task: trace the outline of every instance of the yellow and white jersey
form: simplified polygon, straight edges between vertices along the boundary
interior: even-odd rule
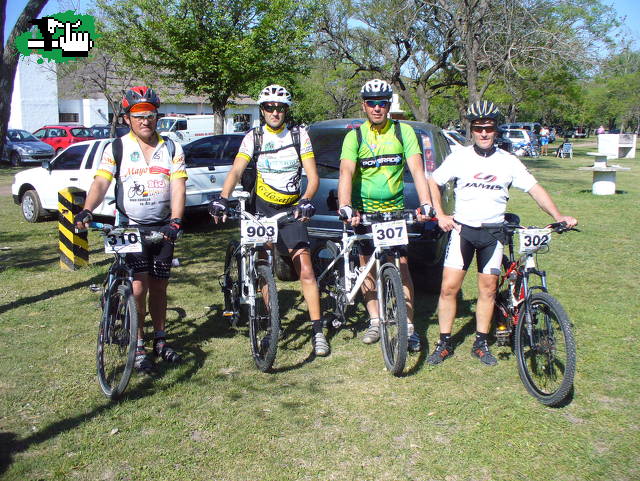
[[[151,224],[164,222],[170,217],[171,209],[171,201],[170,182],[177,178],[187,178],[183,149],[176,142],[174,158],[170,158],[170,154],[161,136],[148,164],[146,161],[135,135],[131,132],[121,138],[122,142],[122,157],[119,173],[121,184],[117,194],[117,203],[133,224]],[[96,176],[102,176],[111,182],[116,174],[116,164],[113,154],[112,143],[105,148]]]
[[[256,192],[259,197],[270,203],[287,205],[296,202],[300,196],[300,181],[301,163],[293,143],[291,133],[284,124],[279,130],[274,130],[265,124],[263,131],[262,145],[255,150],[260,152],[257,159],[257,169]],[[299,128],[300,136],[300,156],[302,160],[313,158],[312,146],[306,128]],[[237,155],[250,161],[254,152],[254,132],[250,131],[245,136]]]

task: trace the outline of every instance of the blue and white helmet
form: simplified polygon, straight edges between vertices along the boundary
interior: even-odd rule
[[[378,79],[374,79],[365,83],[361,89],[361,95],[363,100],[375,98],[384,98],[391,99],[393,92],[392,88],[386,81]]]
[[[267,102],[276,102],[285,104],[291,107],[292,103],[292,97],[290,93],[283,87],[277,84],[273,84],[264,88],[260,94],[258,100],[258,104],[260,105]]]

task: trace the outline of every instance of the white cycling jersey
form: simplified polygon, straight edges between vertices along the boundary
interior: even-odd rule
[[[290,131],[284,125],[278,130],[271,129],[267,124],[263,128],[262,146],[256,149],[262,153],[258,156],[257,163],[256,194],[267,202],[275,204],[290,204],[298,200],[300,193],[300,160],[294,146]],[[250,162],[254,152],[254,133],[251,131],[245,135],[237,155]],[[299,130],[300,134],[300,156],[302,160],[313,157],[312,145],[306,130],[302,126]]]
[[[472,145],[456,151],[447,156],[442,165],[433,172],[432,176],[438,185],[443,185],[451,180],[455,180],[455,210],[454,217],[457,222],[474,227],[480,227],[482,223],[497,223],[503,221],[508,199],[508,190],[512,185],[527,193],[537,182],[518,158],[499,148],[491,155],[487,157],[478,154]]]
[[[180,145],[175,142],[175,154],[172,160],[161,136],[148,164],[146,161],[135,135],[131,132],[121,138],[122,142],[122,156],[120,168],[120,175],[122,191],[118,194],[122,201],[121,206],[132,224],[151,224],[164,222],[169,219],[171,212],[171,202],[170,181],[177,178],[187,178],[184,154]],[[113,156],[112,143],[105,147],[96,176],[102,176],[111,182],[116,172],[116,164]]]

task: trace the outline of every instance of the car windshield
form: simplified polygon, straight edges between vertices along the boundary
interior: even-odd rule
[[[171,129],[174,125],[177,119],[173,118],[163,118],[158,121],[157,126],[157,130],[161,132],[170,131]]]
[[[506,137],[513,139],[525,139],[524,132],[515,130],[513,131],[507,131],[506,133]]]
[[[74,128],[70,130],[72,136],[77,137],[90,137],[92,136],[90,130],[86,128]]]
[[[39,140],[27,131],[23,130],[15,130],[8,130],[7,136],[11,141],[16,142],[36,142]]]
[[[93,137],[98,138],[109,138],[110,131],[110,127],[92,127],[91,129],[91,133]]]

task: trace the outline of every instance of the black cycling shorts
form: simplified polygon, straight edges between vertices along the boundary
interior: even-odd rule
[[[476,253],[477,258],[477,268],[479,273],[499,275],[502,263],[503,251],[503,245],[501,236],[501,232],[492,231],[484,228],[477,228],[461,224],[461,229],[459,233],[456,229],[452,230],[447,248],[445,259],[444,266],[467,271]]]
[[[362,240],[356,242],[359,254],[363,256],[371,256],[374,252],[375,248],[373,240]],[[370,225],[366,226],[360,224],[354,227],[354,232],[359,235],[368,234],[372,233],[372,229]],[[407,246],[399,246],[398,249],[400,253],[401,257],[407,257],[408,253]]]
[[[310,243],[306,224],[297,220],[278,227],[278,238],[277,245],[278,249],[281,254],[289,254],[290,249],[294,250],[308,248],[310,247]],[[292,205],[283,205],[268,203],[256,195],[256,212],[269,217],[291,209]]]
[[[174,244],[165,239],[157,243],[152,243],[143,240],[143,247],[142,252],[126,254],[125,261],[127,265],[133,269],[134,273],[146,273],[160,279],[169,279],[172,264],[174,248]],[[140,226],[136,226],[140,231],[144,240],[144,234],[153,231],[159,231],[161,226]]]

